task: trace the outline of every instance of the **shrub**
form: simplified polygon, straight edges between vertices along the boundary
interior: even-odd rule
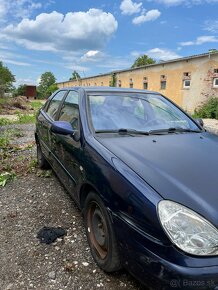
[[[195,109],[194,116],[192,117],[197,118],[207,118],[218,119],[218,98],[210,97],[207,102],[197,109]]]

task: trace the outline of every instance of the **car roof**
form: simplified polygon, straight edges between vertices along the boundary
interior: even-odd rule
[[[160,93],[153,91],[139,89],[125,88],[113,87],[109,87],[99,86],[101,87],[95,86],[76,86],[72,87],[65,87],[61,89],[66,90],[83,90],[88,93],[89,91],[90,93],[97,92],[103,92],[101,93],[108,92],[127,93],[147,93],[160,94]]]

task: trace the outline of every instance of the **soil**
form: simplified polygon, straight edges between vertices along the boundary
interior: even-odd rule
[[[27,163],[34,163],[36,149],[34,143],[34,125],[10,125],[7,129],[13,129],[22,131],[21,137],[14,139],[11,146],[20,146],[21,150],[17,150],[9,155],[17,154],[14,163],[18,162],[18,165],[14,166],[17,175],[16,179],[7,183],[5,187],[0,187],[0,283],[0,290],[14,290],[33,289],[42,290],[53,289],[57,290],[68,289],[90,289],[120,289],[137,290],[145,288],[124,270],[110,275],[105,273],[96,265],[91,256],[84,229],[83,220],[81,213],[73,201],[62,186],[54,174],[50,172],[45,174],[35,168],[31,168]],[[53,243],[48,245],[39,241],[36,234],[44,227],[60,227],[66,230],[67,234]],[[25,155],[24,162],[22,157],[23,168],[19,163],[19,156]]]

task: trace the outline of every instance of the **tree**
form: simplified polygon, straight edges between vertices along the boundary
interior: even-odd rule
[[[27,85],[26,84],[22,84],[20,85],[19,85],[17,89],[14,91],[13,95],[16,96],[25,96],[26,94],[26,89]]]
[[[109,83],[109,86],[112,87],[116,87],[117,82],[117,78],[116,73],[112,73],[111,75],[111,79]]]
[[[48,96],[52,95],[55,91],[59,89],[57,85],[58,84],[53,84],[49,86],[46,91],[46,96]]]
[[[134,68],[142,66],[156,63],[156,61],[155,60],[151,58],[146,55],[143,55],[137,58],[132,66],[132,68]]]
[[[37,89],[38,93],[39,93],[40,97],[45,98],[49,96],[48,94],[47,96],[47,91],[50,86],[54,84],[55,84],[56,80],[56,79],[53,73],[51,72],[46,72],[41,75],[39,85]]]
[[[71,77],[69,78],[70,82],[72,80],[77,80],[81,79],[81,78],[78,72],[74,70],[74,72],[73,72]]]
[[[13,87],[12,83],[15,82],[15,77],[11,72],[6,66],[5,67],[1,61],[0,63],[0,97],[4,97],[4,93],[7,92],[11,92],[9,91],[13,89]]]

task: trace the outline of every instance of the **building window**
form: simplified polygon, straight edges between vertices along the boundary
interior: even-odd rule
[[[190,80],[184,80],[183,83],[183,88],[187,88],[186,89],[190,88],[191,82]]]
[[[214,69],[214,73],[218,74],[218,69]]]
[[[103,82],[101,82],[101,86],[103,86]]]
[[[143,80],[143,89],[147,90],[148,88],[148,81],[147,77],[144,77]]]
[[[118,87],[121,87],[122,85],[121,80],[118,80]]]
[[[161,81],[161,90],[165,90],[166,88],[166,81]]]
[[[189,72],[184,72],[183,75],[185,77],[189,77]]]
[[[218,88],[218,78],[214,78],[213,82],[213,86],[214,88]]]
[[[149,83],[145,82],[143,84],[143,89],[147,90],[148,88],[148,84]]]
[[[130,88],[133,88],[133,82],[132,78],[130,78],[129,83]]]

